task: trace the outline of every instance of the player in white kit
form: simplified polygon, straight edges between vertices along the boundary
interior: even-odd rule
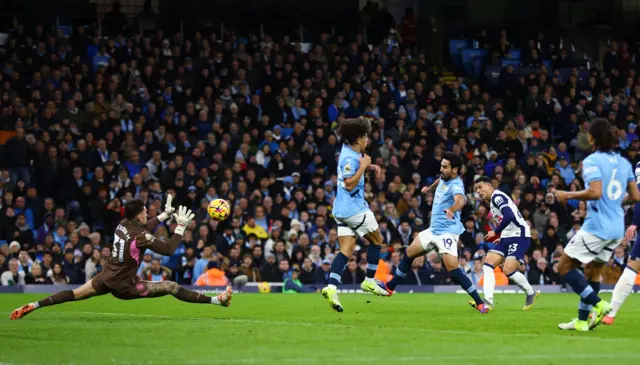
[[[496,282],[494,271],[496,267],[504,263],[504,272],[508,278],[522,289],[526,294],[523,310],[530,310],[534,305],[539,293],[533,289],[523,274],[517,270],[524,261],[524,257],[528,251],[531,239],[530,227],[524,219],[515,204],[509,196],[503,192],[494,188],[489,177],[483,176],[476,180],[474,186],[475,190],[485,202],[489,202],[492,215],[497,225],[494,231],[489,231],[485,238],[487,241],[499,236],[499,242],[488,253],[483,267],[484,277],[483,291],[485,302],[493,308],[494,303],[493,298]]]

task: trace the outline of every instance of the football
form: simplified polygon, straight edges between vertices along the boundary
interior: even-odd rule
[[[271,289],[271,288],[268,282],[262,282],[258,284],[258,291],[263,294],[270,293]]]
[[[230,204],[226,200],[222,199],[213,199],[209,204],[208,209],[208,213],[211,218],[217,221],[223,221],[229,217],[230,213]]]

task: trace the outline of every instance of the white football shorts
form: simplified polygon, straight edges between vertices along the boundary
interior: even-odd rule
[[[356,236],[363,237],[366,235],[379,229],[379,227],[374,215],[370,210],[366,211],[347,218],[335,218],[337,225],[337,232],[338,236]]]
[[[458,256],[458,245],[459,235],[446,233],[441,235],[434,235],[429,227],[429,229],[424,230],[418,234],[418,238],[421,244],[425,251],[430,251],[436,249],[441,254],[449,254],[456,257]]]
[[[564,249],[564,251],[568,256],[585,264],[594,261],[602,263],[608,262],[612,255],[615,248],[620,245],[622,238],[618,239],[606,240],[600,238],[590,233],[580,229],[572,238]]]

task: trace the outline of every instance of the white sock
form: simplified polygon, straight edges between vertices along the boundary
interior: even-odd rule
[[[494,268],[486,264],[483,267],[484,278],[483,287],[483,292],[485,300],[492,304],[493,304],[493,298],[496,282]]]
[[[211,303],[214,304],[219,305],[220,303],[217,296],[213,297],[211,297]]]
[[[374,280],[374,278],[371,278],[367,277],[366,276],[365,281],[369,282],[373,282]]]
[[[531,285],[529,283],[525,276],[520,272],[516,270],[516,271],[509,276],[509,279],[512,281],[524,291],[528,295],[533,295],[535,292]]]
[[[329,289],[337,289],[337,287],[335,286],[336,285],[330,284],[328,286]]]
[[[631,292],[633,288],[637,274],[632,268],[626,267],[621,276],[615,286],[613,291],[611,303],[612,305],[612,310],[608,315],[611,317],[615,317],[618,311],[624,302]]]
[[[39,308],[39,303],[37,302],[32,302],[34,303],[30,303],[35,306],[36,309]]]

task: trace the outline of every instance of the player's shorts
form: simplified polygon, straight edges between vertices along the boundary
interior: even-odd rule
[[[449,254],[456,257],[458,256],[458,245],[459,235],[455,234],[446,233],[441,235],[436,235],[431,232],[431,229],[426,229],[418,234],[418,238],[422,246],[425,251],[430,251],[435,249],[441,254]]]
[[[640,236],[639,234],[632,248],[629,256],[629,260],[638,261],[640,261]]]
[[[335,218],[337,225],[337,232],[338,236],[356,236],[363,237],[368,234],[377,231],[379,227],[374,215],[370,210],[366,211],[347,218]]]
[[[612,255],[615,248],[620,245],[622,238],[605,240],[583,230],[580,230],[574,235],[565,248],[564,251],[568,256],[585,264],[594,261],[601,263],[604,263],[608,262]]]
[[[513,258],[517,260],[521,263],[524,263],[524,257],[528,251],[530,244],[531,239],[528,237],[504,237],[499,240],[498,244],[488,251],[494,253],[501,255],[505,259],[509,258]]]
[[[148,282],[137,280],[119,285],[115,287],[110,287],[105,284],[101,277],[101,274],[97,274],[91,281],[92,286],[98,295],[111,294],[115,297],[122,300],[130,300],[144,298],[148,296],[148,287],[147,289]]]

